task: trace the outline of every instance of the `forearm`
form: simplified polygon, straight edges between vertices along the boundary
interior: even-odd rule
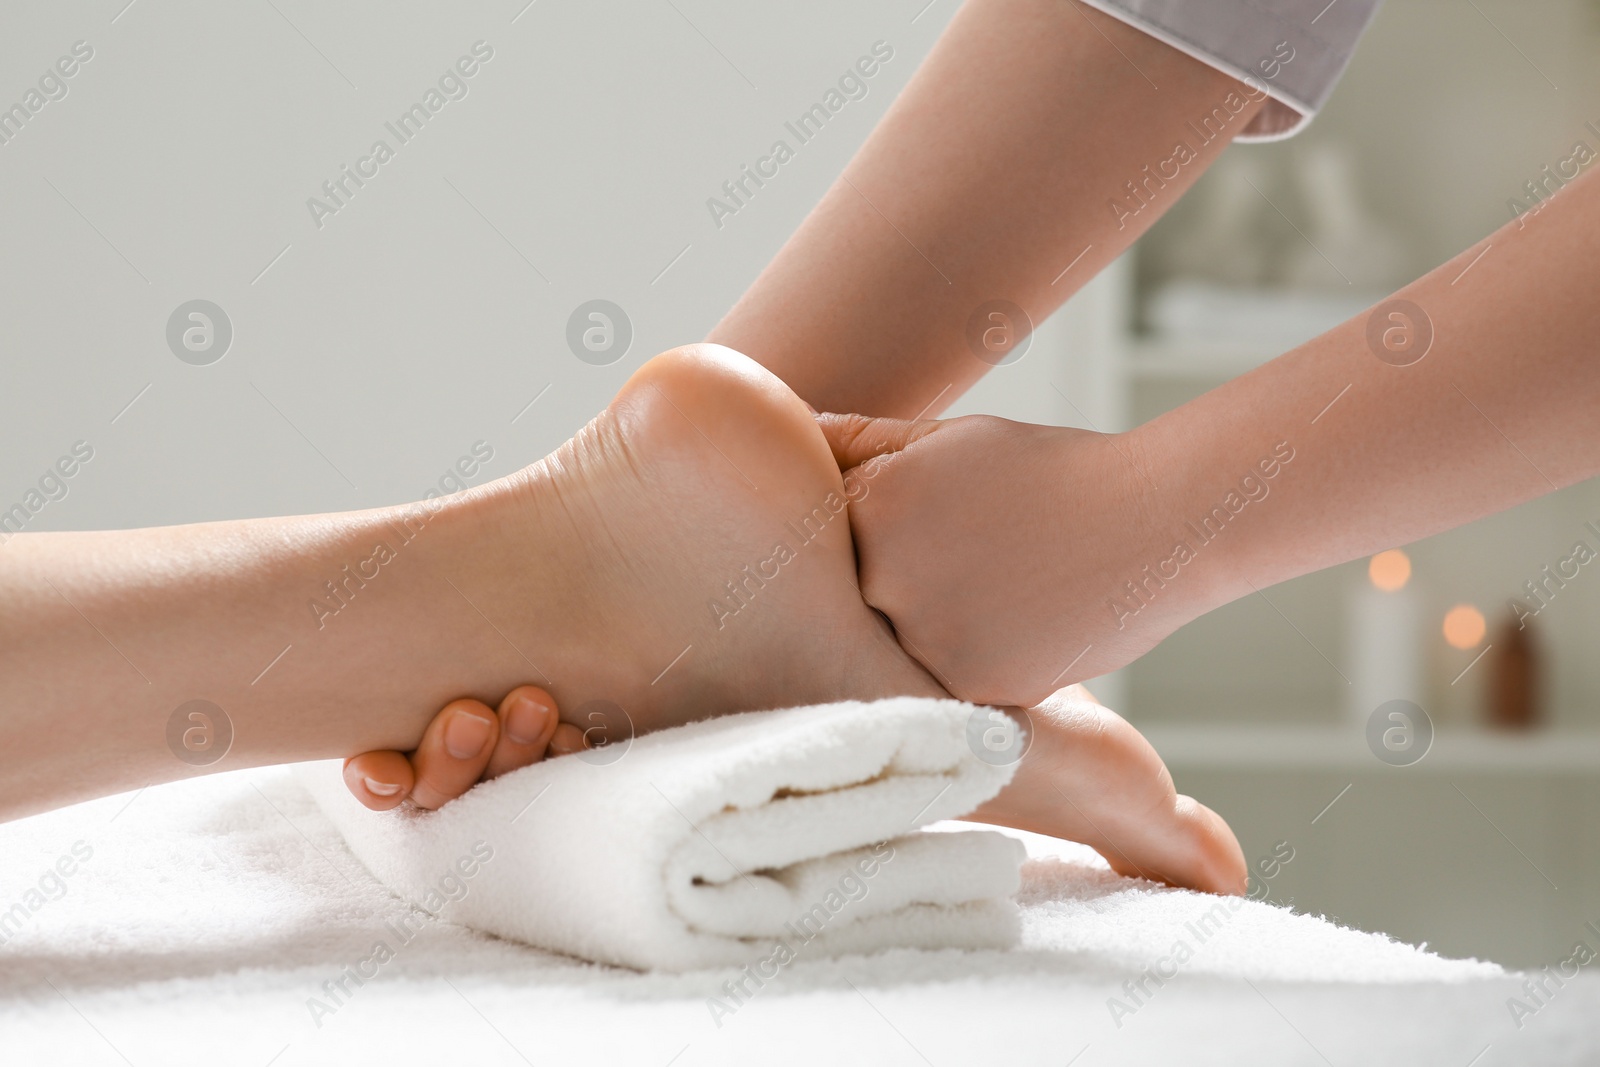
[[[233,733],[225,767],[347,755],[363,749],[410,745],[444,698],[514,685],[533,674],[513,653],[485,646],[497,638],[447,584],[445,562],[458,539],[451,507],[436,514],[416,507],[337,515],[243,521],[129,531],[19,535],[0,549],[0,748],[7,755],[0,779],[0,820],[48,806],[185,776],[198,769],[169,744],[169,718],[188,700],[209,700],[227,717],[210,728]]]
[[[1157,529],[1176,539],[1198,540],[1191,528],[1283,441],[1294,450],[1294,459],[1268,482],[1269,496],[1245,505],[1220,537],[1199,552],[1201,611],[1276,582],[1445,530],[1600,473],[1600,376],[1595,362],[1600,313],[1592,285],[1600,255],[1600,182],[1591,174],[1566,187],[1538,216],[1511,224],[1395,295],[1424,309],[1434,335],[1430,350],[1416,364],[1395,366],[1410,356],[1377,357],[1368,339],[1369,312],[1134,432],[1133,441],[1150,454]]]
[[[874,472],[871,493],[850,506],[863,595],[892,621],[902,642],[954,695],[979,702],[1031,706],[1062,685],[1122,668],[1195,617],[1274,583],[1466,523],[1600,472],[1600,377],[1595,366],[1600,308],[1591,291],[1600,254],[1600,176],[1591,173],[1567,186],[1534,217],[1510,225],[1380,305],[1272,362],[1123,435],[1023,425],[986,417],[917,423],[836,418],[823,421],[841,467],[889,454]],[[1420,330],[1434,335],[1426,349],[1395,344]]]
[[[999,298],[1019,305],[1036,325],[1127,247],[1186,189],[1248,122],[1265,96],[1129,26],[1069,0],[969,0],[845,173],[710,337],[764,363],[817,409],[902,417],[937,414],[989,368],[967,347],[967,322],[979,305]],[[1216,108],[1226,117],[1208,142],[1195,127]]]

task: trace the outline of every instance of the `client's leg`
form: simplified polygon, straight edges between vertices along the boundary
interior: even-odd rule
[[[0,819],[197,772],[411,747],[441,704],[464,693],[492,703],[529,677],[544,684],[566,715],[586,726],[620,706],[640,731],[743,708],[909,693],[943,694],[857,594],[843,483],[807,408],[769,372],[729,351],[701,345],[654,359],[637,373],[609,408],[555,454],[517,474],[433,505],[130,531],[17,535],[0,552]]]

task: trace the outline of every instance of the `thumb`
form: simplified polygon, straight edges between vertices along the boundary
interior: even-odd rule
[[[942,424],[937,420],[906,420],[890,418],[876,418],[855,414],[820,413],[815,417],[841,470],[849,470],[875,457],[899,451],[937,429]]]

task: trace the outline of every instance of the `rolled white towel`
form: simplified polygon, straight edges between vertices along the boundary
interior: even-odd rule
[[[574,756],[553,759],[483,784],[437,811],[369,812],[346,792],[337,761],[302,766],[302,779],[367,868],[394,892],[451,921],[555,951],[633,968],[675,971],[893,948],[1005,948],[1018,939],[1015,894],[1025,850],[1019,841],[991,831],[918,832],[926,824],[967,814],[1004,787],[1015,769],[978,759],[967,737],[975,706],[951,700],[897,698],[741,714],[695,723],[639,738],[607,762]]]

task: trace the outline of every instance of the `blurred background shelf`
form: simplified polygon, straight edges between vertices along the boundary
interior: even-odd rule
[[[1267,726],[1218,723],[1185,725],[1168,722],[1146,727],[1145,734],[1174,771],[1193,769],[1262,769],[1315,768],[1355,774],[1393,774],[1426,775],[1466,771],[1516,774],[1571,773],[1600,777],[1600,730],[1541,730],[1520,733],[1465,727],[1438,730],[1426,755],[1414,765],[1394,768],[1375,759],[1360,731],[1353,727],[1310,726]]]

